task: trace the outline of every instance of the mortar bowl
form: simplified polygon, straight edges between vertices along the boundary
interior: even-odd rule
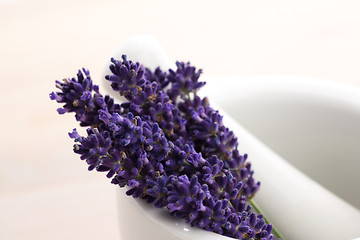
[[[360,236],[360,173],[360,113],[360,89],[344,85],[316,79],[284,76],[234,77],[208,77],[204,76],[203,80],[208,82],[198,94],[208,97],[213,108],[218,109],[223,116],[224,124],[232,130],[238,138],[238,149],[242,154],[247,153],[255,171],[255,178],[261,182],[261,189],[254,198],[265,214],[286,239],[302,239],[353,240]],[[125,189],[118,189],[118,202],[119,222],[121,238],[125,240],[149,239],[166,240],[179,240],[232,239],[188,225],[181,219],[171,217],[165,209],[157,209],[139,199],[134,199],[125,195]],[[112,57],[119,59],[122,54],[127,54],[129,60],[138,61],[151,68],[159,65],[164,71],[175,66],[158,43],[149,36],[137,36],[122,44]],[[104,80],[101,87],[114,97],[118,95],[109,88],[109,83]],[[109,74],[107,69],[104,74]]]

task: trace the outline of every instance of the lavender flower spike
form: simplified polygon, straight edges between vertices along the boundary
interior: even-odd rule
[[[56,81],[56,86],[61,92],[54,92],[50,93],[50,99],[64,104],[62,108],[58,108],[58,112],[61,114],[68,112],[75,112],[75,116],[77,121],[79,121],[81,126],[92,126],[97,125],[101,122],[99,122],[98,110],[106,108],[111,112],[120,112],[121,109],[119,104],[115,104],[113,99],[108,96],[103,97],[99,92],[99,87],[93,84],[89,71],[85,69],[77,73],[77,78],[63,79],[64,82]]]

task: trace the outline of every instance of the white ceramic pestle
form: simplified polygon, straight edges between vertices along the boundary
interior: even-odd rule
[[[286,100],[293,100],[297,97],[298,103],[302,101],[309,104],[309,99],[299,99],[306,96],[306,84],[310,84],[311,101],[323,101],[324,91],[317,91],[326,86],[326,82],[315,82],[320,88],[311,88],[312,83],[296,79],[291,84],[283,79],[258,77],[259,78],[207,78],[208,84],[200,91],[201,95],[209,97],[212,108],[219,109],[224,118],[224,124],[232,130],[238,138],[240,152],[249,154],[248,161],[252,162],[256,180],[261,181],[261,187],[255,198],[255,200],[269,219],[284,236],[288,240],[306,239],[349,240],[360,236],[360,213],[358,209],[331,192],[289,163],[294,160],[284,159],[253,135],[239,123],[243,117],[250,129],[257,129],[257,125],[264,128],[265,119],[251,118],[251,107],[256,107],[258,111],[269,111],[269,105],[263,103],[274,101],[278,103],[286,102],[290,110],[292,105]],[[223,236],[190,226],[181,219],[169,216],[166,210],[154,208],[141,200],[126,196],[124,188],[118,190],[118,203],[120,234],[123,240],[153,239],[162,240],[193,240],[232,239]],[[112,57],[119,59],[122,54],[126,54],[129,60],[138,61],[153,69],[158,66],[165,70],[175,67],[161,47],[155,40],[147,36],[137,36],[122,44]],[[269,136],[269,132],[264,131],[256,133],[264,140],[281,143],[282,125],[287,131],[286,115],[277,114],[277,118],[271,117],[272,121],[277,121],[279,135]],[[342,106],[349,107],[360,112],[360,108],[355,107],[360,101],[346,96],[341,102]],[[112,91],[105,79],[100,86],[115,98],[119,95]],[[344,89],[334,88],[340,90],[328,104],[332,107],[341,97]],[[316,135],[318,129],[304,128],[298,129],[305,136],[311,134]],[[340,165],[337,167],[346,168],[352,171],[360,165],[356,162],[350,162],[345,166]],[[350,189],[358,194],[353,194],[354,202],[360,201],[358,189]],[[295,150],[301,152],[305,150],[300,144]],[[310,168],[317,158],[307,162]],[[360,98],[360,89],[353,93]],[[306,106],[312,106],[304,104],[304,114],[308,113]],[[257,103],[257,99],[264,100],[262,105]],[[338,178],[342,181],[341,177],[333,175],[334,179]],[[107,64],[105,75],[109,73]],[[324,163],[323,168],[329,167]],[[295,117],[292,121],[298,121]]]

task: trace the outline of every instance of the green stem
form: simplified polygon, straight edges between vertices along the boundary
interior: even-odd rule
[[[249,202],[255,210],[257,212],[260,214],[262,214],[264,219],[267,224],[270,224],[270,221],[268,219],[263,213],[259,206],[255,203],[253,199],[248,199]],[[280,239],[284,240],[284,238],[272,223],[273,227],[273,231],[272,229],[274,236],[276,236],[278,238],[282,238]]]

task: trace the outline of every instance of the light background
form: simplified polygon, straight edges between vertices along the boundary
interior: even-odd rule
[[[48,93],[55,90],[54,80],[74,76],[79,68],[85,67],[91,70],[93,76],[99,76],[112,53],[121,42],[137,34],[149,34],[157,39],[172,59],[188,61],[201,68],[206,76],[255,75],[282,75],[312,77],[346,83],[360,88],[360,1],[323,0],[309,1],[240,1],[169,1],[163,0],[147,1],[143,0],[113,1],[0,1],[0,99],[2,105],[0,123],[1,128],[0,153],[0,239],[118,239],[115,187],[110,184],[104,175],[86,171],[86,166],[72,152],[72,141],[68,139],[67,132],[77,125],[71,116],[58,116],[55,109],[59,106],[49,100]]]

